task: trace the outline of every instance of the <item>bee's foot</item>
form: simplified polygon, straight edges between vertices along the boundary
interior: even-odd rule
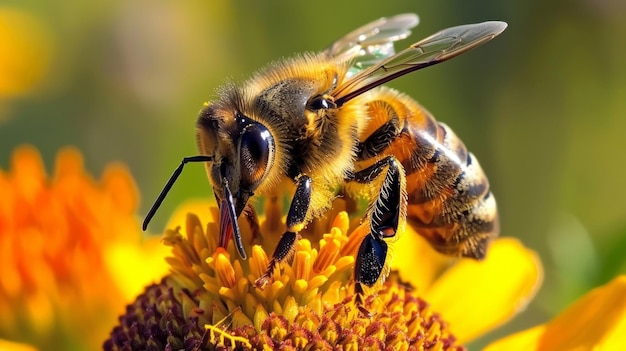
[[[257,288],[261,290],[266,289],[264,288],[274,280],[267,274],[262,275],[262,276],[255,280],[254,285]]]

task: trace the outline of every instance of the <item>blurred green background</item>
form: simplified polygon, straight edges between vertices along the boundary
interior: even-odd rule
[[[0,8],[18,10],[27,17],[13,34],[5,22],[0,30],[0,94],[0,168],[7,169],[12,148],[25,142],[39,147],[50,170],[57,150],[66,145],[76,145],[83,151],[88,169],[98,176],[106,163],[116,160],[126,163],[136,178],[143,198],[143,214],[183,156],[195,154],[194,123],[202,103],[213,98],[216,88],[229,77],[239,81],[266,63],[298,52],[320,50],[345,33],[376,18],[414,11],[422,18],[411,39],[400,43],[401,47],[445,27],[487,20],[504,20],[510,24],[506,32],[484,47],[444,64],[403,77],[389,84],[416,98],[440,120],[451,126],[478,158],[488,174],[501,209],[502,235],[517,237],[540,254],[545,268],[545,281],[536,300],[512,322],[472,345],[475,349],[496,337],[546,321],[589,289],[626,270],[626,186],[622,183],[626,169],[626,44],[626,3],[618,0],[526,1],[470,1],[464,0],[408,2],[316,1],[177,1],[119,0],[93,3],[78,1],[5,0]],[[152,232],[158,232],[175,206],[188,197],[208,197],[210,190],[202,166],[192,165],[187,168],[152,224]],[[25,48],[24,59],[7,63],[15,54],[8,45],[15,39]],[[24,75],[23,81],[9,69],[13,66]]]

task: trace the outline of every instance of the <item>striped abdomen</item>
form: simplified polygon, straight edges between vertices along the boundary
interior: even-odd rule
[[[386,88],[375,91],[368,105],[371,120],[361,138],[357,168],[371,164],[373,160],[392,154],[400,161],[404,168],[406,176],[406,188],[408,196],[407,221],[439,251],[447,254],[477,258],[484,257],[489,241],[498,235],[498,218],[495,200],[489,189],[489,183],[482,169],[476,159],[448,126],[435,120],[429,113],[410,98]]]

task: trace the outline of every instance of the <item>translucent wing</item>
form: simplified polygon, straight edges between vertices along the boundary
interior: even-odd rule
[[[352,60],[354,63],[352,74],[358,71],[373,65],[388,57],[393,56],[395,52],[392,42],[407,38],[411,33],[410,29],[416,26],[419,22],[418,16],[414,14],[402,14],[387,18],[381,18],[365,25],[347,34],[336,41],[323,52],[330,57],[335,57],[342,61],[348,61]]]
[[[369,67],[357,73],[338,87],[333,94],[336,99],[336,103],[340,105],[362,93],[405,74],[445,61],[468,51],[492,39],[507,28],[506,22],[490,21],[481,23],[457,26],[440,31],[412,45],[408,48]]]

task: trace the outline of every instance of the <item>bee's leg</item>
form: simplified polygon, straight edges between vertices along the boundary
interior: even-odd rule
[[[385,264],[387,253],[387,243],[382,239],[396,237],[399,226],[405,221],[407,204],[406,185],[404,171],[399,161],[393,155],[380,160],[369,167],[353,174],[348,180],[363,183],[370,183],[380,176],[382,172],[386,170],[379,194],[371,205],[368,215],[370,226],[370,234],[365,237],[360,245],[354,268],[356,302],[361,311],[365,311],[362,307],[363,284],[369,287],[373,286],[383,274],[388,274],[385,267],[389,266]]]
[[[274,251],[265,273],[255,281],[255,287],[262,288],[270,282],[270,278],[276,266],[285,260],[290,260],[295,253],[295,248],[296,242],[299,238],[298,232],[304,227],[306,216],[310,205],[312,189],[311,188],[311,178],[305,175],[300,175],[297,179],[297,186],[287,217],[287,231],[281,237]]]
[[[360,311],[366,315],[370,313],[363,307],[364,303],[363,294],[364,296],[363,284],[369,287],[373,286],[378,280],[384,269],[387,251],[387,245],[383,239],[370,234],[363,239],[360,245],[356,259],[354,277],[355,275],[355,302]]]

